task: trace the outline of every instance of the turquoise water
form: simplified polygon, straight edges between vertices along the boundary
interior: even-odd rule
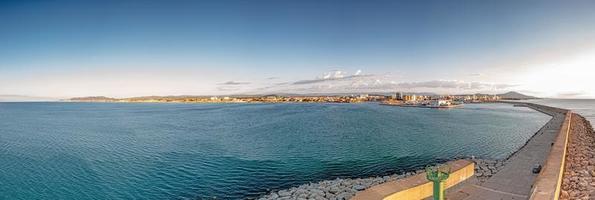
[[[518,148],[551,117],[529,109],[502,104],[482,104],[466,105],[462,108],[446,110],[384,106],[373,104],[121,104],[99,103],[0,103],[0,199],[232,199],[253,198],[272,190],[281,189],[309,182],[340,177],[362,177],[388,174],[420,167],[434,162],[459,156],[476,156],[490,158],[504,158]]]

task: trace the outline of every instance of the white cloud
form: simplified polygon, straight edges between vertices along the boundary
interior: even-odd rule
[[[423,92],[448,93],[452,93],[497,92],[502,92],[518,85],[496,83],[476,82],[453,80],[437,80],[414,82],[401,82],[394,80],[387,76],[368,74],[362,74],[360,69],[353,75],[347,75],[341,71],[335,71],[324,73],[323,76],[315,79],[302,80],[296,81],[286,85],[274,85],[264,88],[260,88],[256,90],[262,93],[289,92],[318,93],[340,93],[363,92],[391,92],[400,91]]]
[[[471,82],[452,80],[432,80],[434,81],[414,82],[409,82],[399,83],[398,86],[404,88],[443,88],[450,89],[473,90],[484,90],[486,89],[495,90],[511,88],[517,85],[505,84],[488,83],[478,82]]]
[[[296,81],[292,84],[297,85],[312,84],[325,82],[330,83],[339,81],[352,80],[353,80],[364,77],[370,77],[374,75],[366,74],[361,74],[361,69],[357,75],[345,75],[346,73],[342,71],[336,70],[337,71],[333,71],[325,73],[324,73],[322,77],[320,78],[305,80]]]
[[[362,71],[361,70],[357,70],[354,75],[355,76],[356,76],[360,75]]]
[[[221,85],[246,85],[251,83],[249,82],[242,82],[232,81],[228,81],[226,82],[218,84]]]

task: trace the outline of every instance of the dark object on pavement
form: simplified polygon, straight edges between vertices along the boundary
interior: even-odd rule
[[[536,174],[540,173],[540,172],[542,168],[542,166],[538,164],[539,165],[535,165],[532,170],[533,173]]]

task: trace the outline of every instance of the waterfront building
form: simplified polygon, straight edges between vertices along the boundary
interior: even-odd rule
[[[403,97],[403,101],[408,102],[414,102],[419,100],[418,96],[414,95],[404,95]]]
[[[438,99],[436,100],[431,100],[430,102],[430,106],[434,107],[449,106],[452,104],[451,101],[442,99]]]
[[[411,101],[411,96],[409,95],[404,95],[403,100],[406,101]]]

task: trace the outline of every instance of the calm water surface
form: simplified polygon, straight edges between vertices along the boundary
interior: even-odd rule
[[[536,100],[531,100],[527,102],[529,102],[541,104],[556,107],[562,108],[569,109],[581,115],[587,119],[592,125],[595,121],[595,99],[538,99]]]
[[[281,189],[309,182],[340,177],[362,177],[387,174],[420,167],[441,160],[463,155],[472,155],[489,158],[503,158],[517,149],[551,117],[529,109],[502,104],[483,104],[467,105],[459,109],[444,110],[382,106],[375,104],[120,104],[98,103],[0,103],[0,199],[237,199],[257,197],[271,189]]]

